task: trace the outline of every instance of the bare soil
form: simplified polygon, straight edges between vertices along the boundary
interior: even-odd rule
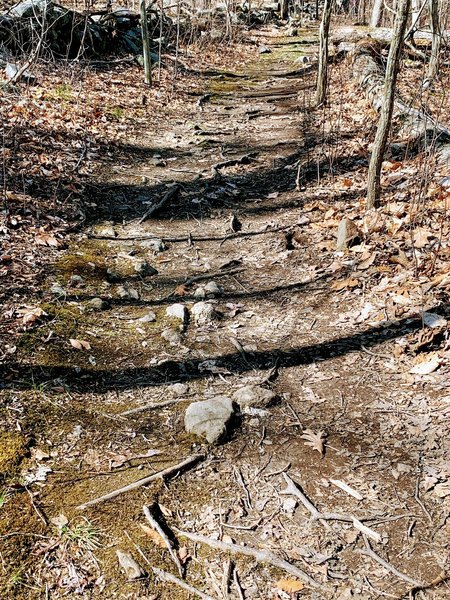
[[[177,574],[167,550],[144,530],[143,504],[158,503],[168,526],[271,551],[308,573],[319,585],[288,589],[295,577],[254,559],[232,556],[243,596],[232,582],[224,596],[222,581],[228,555],[176,535],[179,552],[186,560],[186,582],[215,598],[248,599],[331,598],[448,598],[448,497],[448,373],[446,330],[424,342],[431,351],[442,351],[439,370],[423,376],[410,374],[415,355],[411,348],[424,337],[422,310],[447,315],[446,288],[424,288],[406,233],[402,244],[410,266],[389,260],[399,249],[390,245],[388,227],[364,233],[361,245],[336,254],[336,230],[342,215],[354,218],[362,228],[367,149],[377,121],[350,80],[352,71],[346,62],[333,67],[329,105],[319,112],[312,107],[314,68],[293,61],[300,56],[314,57],[316,32],[308,31],[293,39],[268,29],[254,39],[271,47],[272,53],[259,56],[250,46],[240,68],[227,64],[227,73],[181,79],[191,91],[160,110],[158,119],[150,108],[127,126],[127,139],[94,159],[95,168],[86,180],[83,224],[66,239],[66,248],[46,249],[47,262],[33,303],[45,312],[18,338],[15,350],[4,361],[1,413],[6,433],[0,436],[0,464],[3,475],[0,532],[2,598],[192,598],[188,592],[154,577],[149,564]],[[211,448],[184,432],[184,411],[190,402],[232,393],[250,383],[273,389],[279,400],[272,407],[240,413],[223,444]],[[203,326],[191,318],[184,329],[165,310],[175,302],[193,308],[196,288],[214,280],[224,291],[211,300],[218,318]],[[192,453],[204,453],[205,459],[186,471],[81,511],[78,505],[179,462]],[[282,473],[288,473],[319,511],[350,514],[369,527],[368,538],[352,522],[313,520],[305,505],[282,493],[287,485]],[[115,552],[119,548],[132,554],[150,576],[130,583],[120,569]],[[176,182],[179,191],[156,215],[141,222],[146,212]],[[177,398],[179,402],[121,417],[123,411]],[[133,270],[135,258],[144,260],[158,272],[150,275]],[[391,205],[409,200],[392,196],[379,214],[391,219]],[[368,545],[389,564],[387,568],[365,554]],[[359,500],[334,484],[337,479],[357,491]],[[419,166],[412,156],[405,164],[414,174]],[[93,310],[92,298],[104,300],[103,310]],[[140,320],[153,310],[155,321]],[[179,397],[175,383],[187,385]],[[423,262],[435,257],[423,249]],[[316,437],[312,447],[305,431]]]

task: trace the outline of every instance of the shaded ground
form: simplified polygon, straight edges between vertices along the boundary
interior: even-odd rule
[[[348,84],[349,68],[343,64],[334,69],[329,108],[315,113],[309,103],[314,70],[292,59],[315,54],[314,31],[292,41],[266,31],[260,40],[272,47],[272,53],[247,60],[238,77],[220,75],[204,78],[192,97],[184,97],[156,130],[135,122],[134,135],[120,142],[86,179],[83,226],[73,233],[66,249],[56,251],[32,306],[21,313],[32,323],[3,362],[2,414],[6,433],[0,437],[0,464],[5,474],[0,535],[4,597],[189,598],[188,593],[151,577],[130,584],[117,565],[115,550],[127,550],[148,569],[137,546],[153,564],[176,574],[167,551],[143,529],[142,504],[158,503],[169,526],[270,550],[306,571],[319,585],[317,591],[306,584],[299,598],[405,598],[414,586],[360,552],[366,548],[361,531],[348,522],[311,520],[308,510],[283,493],[287,471],[320,511],[351,514],[371,528],[373,549],[399,571],[431,589],[418,592],[422,598],[447,598],[448,584],[435,581],[448,567],[448,388],[447,329],[423,330],[422,310],[447,316],[448,304],[443,279],[425,291],[425,271],[435,247],[409,245],[411,221],[404,225],[405,239],[396,246],[390,242],[391,227],[408,212],[404,205],[416,193],[412,181],[407,196],[388,197],[380,229],[368,222],[362,209],[368,144],[375,120],[365,114],[365,103]],[[273,407],[242,411],[225,444],[211,449],[184,432],[184,410],[190,402],[232,393],[250,383],[274,389],[279,399]],[[186,581],[216,598],[240,598],[236,584],[224,595],[221,583],[228,556],[177,536],[186,564]],[[280,570],[239,556],[233,558],[245,599],[294,598],[276,582],[288,576]],[[196,467],[163,484],[162,480],[80,512],[77,506],[201,451],[207,456]],[[335,252],[335,230],[343,214],[353,218],[364,231],[363,242],[345,254]],[[216,318],[199,325],[191,314],[201,286],[213,280],[223,289],[211,299]],[[422,349],[439,352],[440,369],[423,376],[409,373]],[[157,217],[139,221],[174,182],[180,187]],[[183,327],[165,312],[175,302],[187,307],[190,317]],[[305,430],[325,439],[324,454],[305,443]],[[124,416],[121,412],[168,400],[173,404]],[[445,234],[433,267],[445,273]],[[359,500],[335,485],[337,479],[360,493]],[[419,165],[406,162],[404,179],[413,178]],[[435,199],[435,223],[444,213]],[[235,158],[239,164],[219,166]],[[415,213],[412,224],[423,225]]]

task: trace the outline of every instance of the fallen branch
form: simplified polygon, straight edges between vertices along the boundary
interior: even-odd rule
[[[240,157],[235,159],[231,159],[214,164],[211,168],[212,175],[219,175],[219,169],[230,167],[238,165],[246,165],[251,163],[255,161],[257,156],[257,152],[253,152]]]
[[[320,512],[295,483],[286,473],[282,473],[288,487],[280,492],[280,494],[287,494],[296,496],[310,513],[313,521],[317,520],[322,521],[329,521],[333,520],[351,523],[357,530],[367,535],[379,543],[381,539],[380,534],[361,523],[361,520],[353,516],[340,513],[324,512]]]
[[[136,414],[143,411],[148,410],[161,408],[184,401],[183,399],[173,399],[155,403],[151,403],[147,404],[125,411],[114,416],[118,417],[122,417]]]
[[[161,199],[150,207],[142,217],[138,220],[138,224],[140,224],[160,210],[165,204],[174,198],[179,193],[180,187],[177,183],[176,185],[171,186],[169,190],[165,193]]]
[[[365,536],[363,536],[365,544],[365,549],[358,549],[354,551],[361,554],[369,557],[390,572],[395,575],[400,579],[412,585],[416,588],[421,588],[425,587],[425,585],[413,579],[407,575],[401,572],[388,562],[372,550],[369,542]]]
[[[164,477],[175,473],[204,459],[206,455],[200,454],[196,454],[187,458],[180,463],[146,477],[138,480],[128,485],[112,491],[104,495],[89,501],[81,505],[77,506],[77,510],[83,510],[86,508],[114,498],[122,494],[139,488],[155,480],[164,478]]]
[[[192,586],[188,584],[182,580],[171,574],[158,568],[152,566],[151,568],[157,577],[162,580],[167,582],[172,583],[193,594],[204,600],[215,600],[214,598]]]
[[[172,544],[168,537],[160,525],[157,521],[152,515],[148,507],[144,505],[143,508],[144,515],[151,526],[160,536],[164,542],[172,559],[176,566],[181,577],[183,577],[183,569],[180,561],[176,553],[173,548]]]
[[[305,572],[288,562],[268,550],[260,550],[247,546],[242,546],[237,544],[224,542],[212,539],[202,535],[189,532],[174,528],[178,534],[195,542],[203,543],[214,549],[234,554],[239,554],[253,558],[257,561],[267,563],[275,567],[283,570],[311,586],[315,588],[323,588],[323,586],[316,581]]]

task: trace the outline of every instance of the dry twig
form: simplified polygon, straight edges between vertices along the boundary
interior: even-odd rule
[[[172,559],[176,566],[181,577],[183,577],[183,569],[180,561],[175,551],[174,550],[171,542],[161,526],[153,516],[150,511],[148,507],[144,505],[143,508],[144,515],[151,526],[160,536],[164,542]]]
[[[77,507],[78,510],[83,510],[86,508],[116,497],[121,494],[129,491],[137,489],[151,482],[165,477],[181,470],[204,459],[206,455],[200,454],[196,454],[187,458],[182,462],[146,477],[138,480],[130,484],[89,501]]]

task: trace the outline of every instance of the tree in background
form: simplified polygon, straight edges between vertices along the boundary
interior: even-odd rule
[[[332,9],[332,0],[325,0],[320,28],[319,39],[319,57],[318,72],[316,92],[316,104],[320,105],[324,103],[326,99],[328,76],[328,53],[329,33]]]
[[[380,180],[382,163],[390,129],[394,105],[395,91],[398,72],[406,28],[411,6],[411,0],[399,0],[397,6],[393,36],[389,52],[384,83],[384,99],[380,114],[377,130],[369,167],[367,193],[367,208],[370,209],[377,205],[380,195]]]

